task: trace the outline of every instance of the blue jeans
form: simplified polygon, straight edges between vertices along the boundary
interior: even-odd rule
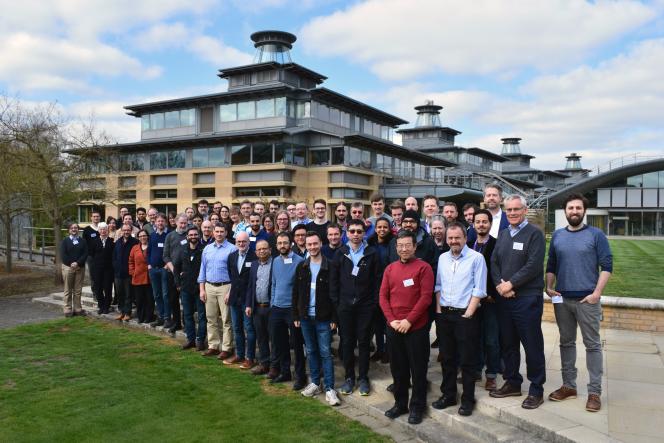
[[[254,360],[255,358],[256,336],[252,318],[245,315],[245,309],[243,305],[230,305],[231,318],[235,341],[236,353],[238,358],[243,359]],[[246,339],[246,354],[245,351],[245,337]]]
[[[334,389],[334,369],[333,360],[330,347],[331,339],[330,321],[317,321],[313,318],[309,317],[301,318],[300,324],[304,338],[306,349],[310,367],[311,378],[311,382],[318,384],[320,379],[321,363],[322,364],[324,383],[324,390]]]
[[[153,292],[153,296],[155,301],[159,318],[163,320],[167,320],[170,319],[171,313],[169,301],[168,286],[168,276],[166,268],[153,268],[149,270],[149,276]]]
[[[183,289],[180,293],[184,320],[184,331],[189,342],[196,340],[198,343],[204,343],[207,335],[207,323],[205,305],[200,299],[198,292],[192,294],[187,292]],[[197,312],[198,322],[198,327],[196,332],[194,317],[194,308]]]

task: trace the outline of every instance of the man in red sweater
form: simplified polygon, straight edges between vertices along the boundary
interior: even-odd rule
[[[399,260],[392,263],[385,269],[380,292],[380,305],[388,324],[387,333],[390,356],[397,356],[390,359],[390,367],[394,384],[395,405],[384,414],[389,418],[393,419],[411,410],[408,420],[410,424],[420,424],[426,405],[427,385],[426,375],[429,356],[429,347],[428,308],[431,303],[434,280],[433,272],[430,265],[415,256],[417,241],[415,233],[403,229],[397,236],[396,245]],[[412,382],[412,395],[408,406],[408,391],[410,378]]]

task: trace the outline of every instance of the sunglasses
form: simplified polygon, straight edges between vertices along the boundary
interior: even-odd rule
[[[351,229],[347,231],[352,234],[362,234],[364,231],[365,230],[357,229]]]

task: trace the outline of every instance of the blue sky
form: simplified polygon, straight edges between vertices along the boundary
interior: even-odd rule
[[[522,136],[522,150],[536,156],[535,166],[560,169],[568,152],[582,153],[584,167],[592,167],[627,154],[664,155],[664,1],[499,0],[378,0],[346,2],[331,0],[210,0],[22,1],[0,0],[3,12],[0,18],[0,92],[29,103],[58,102],[64,115],[77,119],[94,115],[98,126],[119,141],[138,140],[140,133],[138,120],[125,115],[121,106],[155,100],[224,91],[227,85],[215,75],[218,69],[250,63],[254,49],[248,35],[262,29],[283,29],[299,36],[292,53],[293,60],[330,78],[323,85],[415,122],[413,107],[430,99],[443,106],[442,123],[463,132],[456,140],[460,146],[478,146],[499,153],[501,137]]]

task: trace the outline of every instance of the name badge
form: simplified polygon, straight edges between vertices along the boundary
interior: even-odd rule
[[[311,289],[314,289],[315,291],[316,287],[316,283],[314,282],[313,281],[310,285]]]
[[[414,282],[412,278],[402,281],[404,282],[403,283],[404,287],[409,287],[414,285]]]
[[[183,245],[187,244],[187,240],[185,239],[184,239],[180,241],[180,244]]]
[[[79,241],[78,240],[74,240],[72,241],[73,245],[78,245],[79,243]]]
[[[256,242],[256,237],[254,236],[252,236],[249,238],[251,242]]]
[[[523,243],[519,242],[514,242],[513,245],[513,249],[516,250],[523,250]]]
[[[190,259],[190,261],[193,261],[194,257],[195,256],[191,256]]]
[[[244,266],[246,267],[244,268],[251,268],[251,264],[253,263],[249,262],[246,262]]]
[[[561,296],[553,296],[552,298],[551,296],[552,303],[556,304],[563,303],[563,297]]]
[[[95,233],[91,233],[90,237],[93,238],[94,238],[98,235]]]
[[[160,248],[163,248],[164,247],[164,243],[159,243],[156,245]]]
[[[354,276],[358,276],[359,272],[359,268],[358,266],[354,266],[351,273]]]
[[[284,259],[283,260],[284,264],[292,264],[292,258],[286,258]]]

